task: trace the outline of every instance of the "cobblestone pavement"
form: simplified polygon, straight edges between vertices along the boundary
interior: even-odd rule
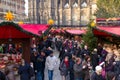
[[[54,71],[53,80],[62,80],[60,75],[59,66],[60,60],[58,59],[58,63],[55,70]],[[48,77],[48,71],[49,70],[45,69],[45,80],[49,80]],[[58,58],[59,52],[55,50],[54,51],[54,55]],[[18,76],[16,76],[16,80],[20,80],[20,77]],[[33,78],[32,80],[34,80]]]

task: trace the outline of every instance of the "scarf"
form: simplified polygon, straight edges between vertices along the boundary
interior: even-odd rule
[[[64,61],[65,64],[68,69],[69,66],[69,62],[68,61]]]

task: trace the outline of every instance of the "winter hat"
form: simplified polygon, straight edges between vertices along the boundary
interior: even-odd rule
[[[95,47],[94,51],[97,52],[97,49]]]
[[[95,70],[98,71],[102,70],[102,67],[101,66],[97,66],[96,65]]]

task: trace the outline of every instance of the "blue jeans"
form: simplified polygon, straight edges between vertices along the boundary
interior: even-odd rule
[[[43,74],[44,73],[41,73],[40,71],[36,73],[36,80],[42,80]]]
[[[48,70],[48,76],[49,80],[53,80],[53,70]]]
[[[84,80],[81,78],[77,78],[74,80]]]

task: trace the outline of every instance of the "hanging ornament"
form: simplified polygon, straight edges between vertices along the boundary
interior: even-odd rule
[[[4,17],[6,19],[4,20],[12,21],[14,18],[14,16],[10,11],[6,13]]]
[[[95,25],[97,24],[93,21],[94,22],[91,22],[90,26],[93,27],[97,26]]]
[[[50,19],[48,22],[49,25],[53,25],[54,24],[54,20]]]

